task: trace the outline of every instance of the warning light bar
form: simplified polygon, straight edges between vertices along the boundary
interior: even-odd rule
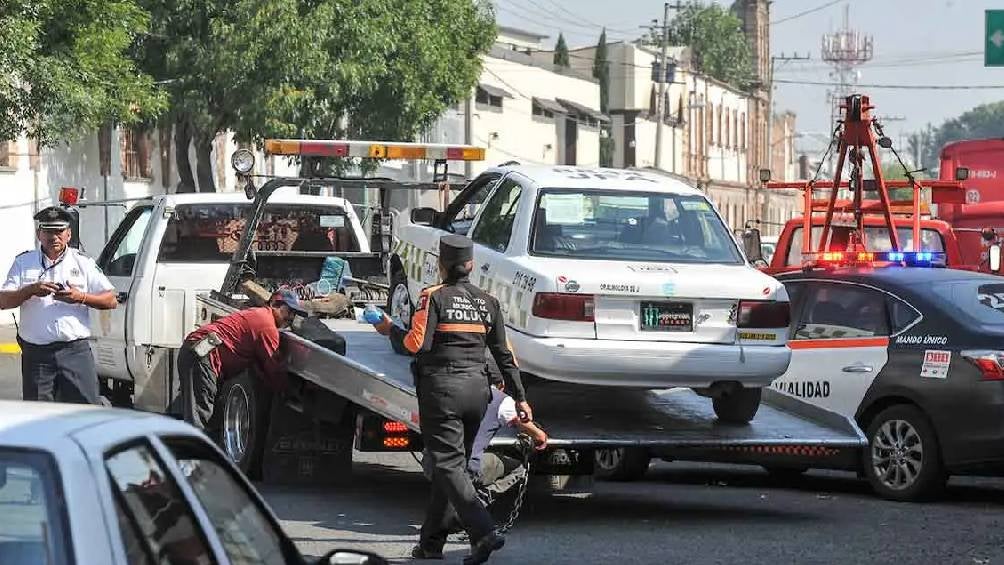
[[[830,251],[818,253],[803,253],[803,261],[806,265],[829,266],[888,266],[892,264],[913,267],[931,267],[946,266],[946,257],[944,252],[923,251],[919,252],[877,252],[859,251],[855,252],[841,251]]]
[[[485,148],[465,145],[431,144],[395,142],[350,141],[344,140],[302,140],[270,139],[265,141],[265,151],[267,155],[324,157],[349,157],[400,160],[435,160],[480,161],[485,160]]]

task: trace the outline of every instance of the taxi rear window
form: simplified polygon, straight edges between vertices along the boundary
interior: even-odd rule
[[[961,280],[936,283],[930,289],[947,303],[952,305],[953,309],[982,324],[1004,325],[1004,284],[996,283],[989,283],[981,277],[981,280]]]

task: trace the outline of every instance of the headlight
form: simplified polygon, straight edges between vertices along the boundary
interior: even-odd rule
[[[246,175],[253,170],[255,162],[255,158],[252,152],[246,149],[239,149],[233,153],[231,163],[234,169],[240,174]]]

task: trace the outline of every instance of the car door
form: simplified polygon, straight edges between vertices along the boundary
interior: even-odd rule
[[[861,284],[830,280],[811,280],[799,283],[785,282],[793,298],[795,317],[789,344],[792,354],[788,370],[773,383],[773,389],[782,393],[852,418],[869,387],[888,360],[890,325],[888,309],[888,295],[876,288]]]
[[[510,175],[503,179],[489,197],[482,208],[471,232],[471,238],[474,243],[474,258],[475,266],[470,279],[479,287],[499,300],[504,315],[509,318],[509,306],[514,297],[515,289],[513,282],[516,269],[507,256],[521,201],[521,196],[527,189],[516,176]]]
[[[137,292],[145,279],[141,261],[146,241],[146,234],[151,223],[154,209],[153,204],[139,204],[129,211],[116,229],[97,260],[97,264],[110,281],[119,297],[118,308],[111,310],[91,310],[91,325],[95,343],[93,351],[99,375],[122,380],[133,380],[134,376],[130,366],[135,367],[142,356],[134,335],[135,328],[129,325],[143,313],[137,311]]]

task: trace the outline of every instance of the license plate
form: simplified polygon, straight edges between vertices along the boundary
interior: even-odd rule
[[[674,302],[642,302],[640,313],[640,325],[642,331],[685,332],[691,332],[693,328],[693,307],[692,303]]]

